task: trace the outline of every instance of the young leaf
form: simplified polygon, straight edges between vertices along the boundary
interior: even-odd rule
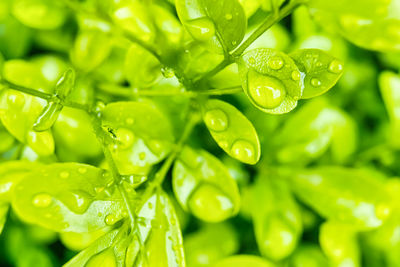
[[[350,225],[348,225],[330,221],[323,223],[320,229],[319,236],[319,240],[322,249],[327,256],[335,266],[342,266],[346,265],[355,266],[361,266],[360,255],[360,249],[358,243],[357,231]]]
[[[7,203],[0,202],[0,236],[2,232],[7,219],[7,216],[9,208],[9,204]]]
[[[380,73],[379,82],[381,92],[391,123],[391,137],[390,141],[392,146],[396,148],[400,148],[400,141],[398,137],[400,136],[400,115],[398,111],[400,108],[400,75],[387,71]]]
[[[212,222],[218,222],[233,216],[238,212],[240,205],[240,198],[237,186],[235,182],[224,165],[215,157],[205,151],[195,151],[186,146],[182,151],[178,159],[175,163],[173,170],[173,188],[178,201],[185,210],[189,210],[197,217],[205,221]]]
[[[150,167],[164,159],[171,150],[174,138],[171,126],[167,118],[159,111],[157,107],[148,102],[115,102],[106,106],[102,113],[102,119],[103,127],[110,130],[115,137],[115,142],[109,145],[116,164],[120,173],[125,175],[134,174],[146,174]]]
[[[370,229],[379,227],[387,218],[391,211],[390,200],[383,186],[381,175],[374,171],[358,169],[352,169],[341,167],[319,167],[313,169],[305,170],[296,172],[291,179],[291,185],[294,191],[299,198],[314,209],[321,215],[329,219],[353,225],[357,229]]]
[[[298,68],[290,57],[283,53],[272,49],[263,48],[251,50],[243,55],[239,63],[239,71],[242,81],[243,88],[250,100],[257,108],[267,113],[276,114],[280,114],[289,112],[295,108],[299,99],[301,98],[303,91],[303,87],[301,74]]]
[[[242,267],[246,266],[257,267],[277,267],[278,265],[274,263],[268,261],[261,257],[252,255],[236,255],[224,259],[211,266],[214,267]]]
[[[343,72],[343,63],[338,59],[337,59],[323,51],[318,49],[300,49],[291,53],[290,56],[295,62],[299,69],[304,75],[304,89],[302,98],[306,99],[318,96],[326,92],[336,84]]]
[[[249,120],[237,109],[233,106],[220,100],[213,99],[207,101],[204,105],[202,111],[203,115],[203,119],[212,136],[219,146],[228,154],[232,157],[247,164],[255,164],[259,161],[261,152],[260,151],[260,145],[257,133]]]
[[[12,202],[12,207],[23,220],[32,223],[34,223],[58,232],[88,232],[114,224],[126,215],[119,191],[114,190],[112,178],[109,173],[97,168],[87,165],[75,163],[57,163],[48,165],[38,170],[29,173],[18,183],[14,191]],[[40,183],[37,182],[39,177]]]
[[[304,244],[299,246],[293,254],[288,261],[291,267],[303,267],[307,266],[314,267],[322,267],[331,266],[330,263],[323,253],[318,245],[310,244]]]
[[[290,255],[296,247],[302,233],[301,213],[285,181],[278,180],[279,177],[264,177],[261,174],[257,179],[255,184],[252,189],[252,214],[256,238],[259,249],[263,256],[274,261],[279,261]]]
[[[240,44],[245,34],[247,21],[242,7],[237,0],[221,0],[217,1],[209,0],[176,0],[176,7],[178,15],[182,23],[194,39],[202,43],[214,51],[218,51],[219,53],[231,51]]]

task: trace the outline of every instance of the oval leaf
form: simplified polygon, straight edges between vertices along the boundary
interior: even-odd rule
[[[208,101],[204,104],[202,112],[203,114],[203,119],[212,136],[219,146],[228,154],[232,157],[247,164],[255,164],[259,161],[261,152],[260,149],[260,143],[256,131],[250,121],[237,109],[233,106],[223,101],[213,99]]]
[[[299,69],[304,75],[304,89],[302,97],[304,99],[315,97],[325,93],[335,85],[343,73],[343,62],[321,50],[317,49],[299,49],[290,54],[290,56],[295,62]]]
[[[252,255],[236,255],[224,259],[220,261],[213,265],[211,266],[214,267],[242,267],[246,266],[257,267],[275,267],[279,265],[277,265],[264,259],[261,257],[256,256]]]
[[[232,50],[240,44],[245,34],[247,21],[242,7],[237,0],[221,0],[217,1],[211,0],[178,0],[175,2],[178,15],[182,23],[194,39],[206,45],[215,51],[221,52],[227,52]]]
[[[171,150],[174,140],[172,129],[168,119],[153,105],[148,102],[115,102],[106,106],[102,113],[102,119],[103,127],[111,130],[115,138],[115,142],[110,144],[110,148],[116,164],[120,173],[125,175],[134,174],[146,174],[150,167],[164,159]]]
[[[375,172],[367,170],[343,168],[344,167],[321,167],[297,172],[291,178],[291,185],[298,197],[304,202],[313,208],[324,217],[341,222],[350,224],[359,229],[369,229],[381,226],[388,216],[391,210],[387,193],[383,186],[382,177]]]
[[[301,98],[303,91],[303,87],[301,73],[296,65],[290,57],[283,53],[273,49],[264,48],[251,50],[243,55],[239,63],[239,71],[242,81],[243,88],[250,100],[257,108],[267,113],[276,114],[280,114],[289,112],[295,108],[299,99]]]
[[[173,188],[178,201],[185,210],[189,210],[197,217],[205,221],[214,222],[221,221],[233,216],[238,212],[240,204],[240,198],[236,182],[233,179],[224,165],[215,157],[205,151],[195,151],[186,146],[182,151],[178,159],[175,163],[173,170]]]
[[[12,207],[21,218],[27,222],[34,223],[58,232],[84,232],[93,231],[115,223],[126,215],[118,190],[114,190],[112,177],[107,172],[89,165],[74,163],[56,163],[41,168],[26,175],[16,186],[12,200]]]

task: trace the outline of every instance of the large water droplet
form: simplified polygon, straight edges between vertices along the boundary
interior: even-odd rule
[[[231,216],[234,208],[234,205],[231,199],[223,192],[213,184],[206,183],[199,186],[194,192],[190,198],[188,204],[189,208],[194,215],[199,218],[205,221],[212,222],[218,222],[226,219]]]
[[[316,78],[312,78],[310,82],[313,87],[317,87],[321,86],[321,82],[320,80]]]
[[[275,56],[270,59],[269,58],[268,65],[269,67],[274,70],[278,70],[282,68],[284,64],[284,62],[282,58],[278,56]]]
[[[336,59],[332,61],[329,65],[328,70],[333,73],[338,74],[342,72],[343,70],[343,65],[341,61]]]
[[[293,71],[291,75],[292,80],[297,81],[299,81],[301,79],[301,75],[299,71]]]
[[[119,219],[113,214],[108,214],[105,218],[105,222],[107,225],[111,225],[110,226],[115,224]]]
[[[45,193],[40,193],[36,195],[35,195],[32,201],[32,204],[35,206],[40,208],[44,208],[49,207],[52,202],[52,198],[49,194]]]
[[[188,21],[187,24],[188,29],[195,39],[202,41],[206,41],[213,37],[215,34],[215,27],[213,22],[209,19],[205,17],[201,18],[200,18]]]
[[[83,191],[79,191],[75,192],[66,192],[62,194],[58,197],[69,209],[75,213],[82,214],[87,210],[92,202],[92,197],[87,193]]]
[[[286,91],[285,87],[281,81],[276,78],[269,76],[260,74],[252,70],[250,70],[248,74],[248,92],[252,100],[260,107],[270,109],[278,107],[284,99],[286,95]]]
[[[231,150],[234,157],[239,160],[246,163],[254,164],[256,159],[255,160],[255,155],[254,146],[249,142],[245,140],[236,140],[232,146]]]
[[[214,131],[219,132],[226,130],[228,127],[228,118],[225,112],[220,109],[212,109],[214,110],[207,111],[204,117],[205,124],[206,124],[209,129]]]
[[[135,138],[135,136],[131,130],[124,128],[119,128],[115,133],[118,143],[118,147],[124,149],[128,148],[132,146]]]

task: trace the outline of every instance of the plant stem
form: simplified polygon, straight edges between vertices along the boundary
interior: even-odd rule
[[[96,87],[104,92],[108,93],[112,95],[124,97],[146,96],[150,97],[165,96],[174,96],[178,95],[190,97],[196,97],[200,95],[217,95],[232,94],[237,93],[242,91],[241,86],[237,86],[224,88],[218,88],[200,91],[172,90],[168,91],[154,90],[147,89],[139,90],[137,88],[133,88],[111,84],[100,84]]]
[[[246,40],[239,45],[239,47],[230,54],[219,64],[213,69],[208,72],[202,76],[194,80],[195,83],[199,83],[213,76],[238,59],[248,47],[266,31],[270,28],[275,24],[287,16],[295,9],[303,3],[302,1],[298,1],[294,0],[285,6],[278,12],[274,12],[270,14],[270,15]]]
[[[2,79],[0,82],[2,84],[8,89],[12,89],[13,90],[22,92],[32,96],[38,97],[42,99],[49,100],[53,98],[53,95],[48,93],[42,92],[35,89],[29,88],[22,86],[20,86],[6,80]]]
[[[198,118],[195,114],[191,114],[188,122],[185,127],[181,136],[175,148],[164,162],[161,167],[154,176],[154,180],[150,182],[148,186],[143,193],[140,205],[137,206],[138,209],[140,209],[147,199],[153,194],[155,189],[159,188],[163,182],[171,166],[181,151],[187,139],[191,133],[194,127],[198,123]]]

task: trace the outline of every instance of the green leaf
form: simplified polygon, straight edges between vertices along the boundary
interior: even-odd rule
[[[218,222],[224,220],[237,214],[240,206],[240,198],[236,182],[233,179],[224,165],[215,157],[205,151],[196,151],[186,146],[180,154],[179,158],[175,163],[173,170],[173,188],[178,201],[184,209],[189,211],[202,220],[210,222]]]
[[[278,148],[277,155],[278,160],[283,163],[289,163],[299,165],[304,165],[318,159],[323,155],[328,153],[334,162],[342,163],[351,159],[357,147],[358,136],[355,122],[350,116],[341,110],[329,104],[326,99],[318,98],[308,102],[300,109],[287,119],[279,132],[279,136],[275,137],[275,143]]]
[[[305,243],[305,244],[299,246],[290,258],[289,261],[289,266],[292,267],[323,267],[330,266],[330,263],[321,250],[319,246],[313,244],[309,244]]]
[[[61,3],[57,1],[47,0],[14,0],[12,7],[12,14],[19,20],[24,24],[30,27],[40,29],[53,29],[58,27],[63,24],[67,17],[67,10]]]
[[[352,225],[348,225],[330,221],[323,223],[320,229],[319,236],[319,240],[321,247],[325,254],[335,266],[351,265],[352,266],[361,266],[360,249],[358,244],[358,240],[357,233]]]
[[[300,49],[291,53],[290,56],[295,62],[299,69],[304,74],[304,89],[302,97],[304,99],[315,97],[325,93],[335,85],[343,73],[343,63],[338,59],[337,59],[323,51],[318,49]]]
[[[106,33],[100,31],[92,30],[87,30],[79,32],[75,40],[74,44],[73,49],[70,50],[70,58],[75,67],[84,72],[89,72],[97,67],[107,58],[111,51],[112,43],[112,38]]]
[[[322,216],[329,219],[350,224],[360,230],[376,228],[382,225],[387,218],[391,211],[390,200],[383,186],[381,174],[370,170],[343,168],[345,167],[319,167],[311,169],[304,170],[291,174],[290,184],[298,197]]]
[[[207,258],[207,264],[211,264],[219,260],[229,256],[237,252],[240,244],[239,242],[238,235],[233,227],[227,223],[221,223],[217,224],[213,224],[205,225],[196,232],[185,235],[184,241],[185,255],[188,266],[200,266],[204,265],[204,258]]]
[[[0,52],[3,53],[6,58],[17,58],[25,56],[31,48],[33,34],[33,30],[25,26],[18,21],[15,17],[8,14],[6,9],[6,15],[1,17],[0,18],[0,24],[2,24],[2,30],[0,34]]]
[[[385,71],[380,74],[379,79],[379,83],[381,92],[390,120],[391,124],[390,135],[390,141],[392,146],[396,148],[400,148],[400,141],[398,137],[400,134],[400,115],[398,111],[400,108],[400,75],[387,71]]]
[[[232,157],[247,164],[255,164],[259,161],[261,152],[258,136],[251,122],[237,109],[233,106],[220,100],[213,99],[207,101],[204,105],[202,111],[203,115],[203,119],[212,136],[219,146],[228,154]]]
[[[243,89],[253,104],[259,109],[267,113],[276,114],[280,114],[289,112],[295,108],[299,99],[301,98],[303,91],[303,86],[301,78],[301,74],[298,68],[290,57],[283,53],[272,49],[265,48],[259,49],[251,50],[243,55],[239,62],[239,72],[241,77]]]
[[[139,88],[146,88],[150,87],[154,85],[160,80],[161,76],[161,64],[155,56],[141,46],[135,43],[133,43],[130,47],[125,58],[124,71],[126,78],[129,82],[132,87]]]
[[[237,0],[222,0],[218,1],[208,0],[178,0],[175,2],[178,15],[182,23],[194,39],[202,43],[214,51],[218,51],[219,53],[231,51],[232,50],[239,45],[243,38],[246,30],[246,17],[243,9]]]
[[[290,255],[296,247],[302,233],[302,221],[300,210],[285,181],[279,180],[279,177],[265,177],[261,174],[257,179],[252,189],[252,214],[256,238],[259,249],[263,256],[274,261],[279,261]]]
[[[236,255],[224,259],[211,266],[214,267],[242,267],[246,266],[257,267],[277,267],[278,265],[268,261],[258,256],[250,255]]]
[[[26,175],[33,171],[37,170],[42,164],[21,160],[19,161],[8,161],[0,163],[0,202],[10,202],[12,197],[15,186]]]
[[[0,202],[0,236],[2,232],[7,219],[8,212],[9,208],[9,204],[8,203],[4,203]]]
[[[84,232],[93,231],[114,224],[126,215],[119,191],[114,189],[112,177],[107,172],[89,165],[74,163],[57,163],[51,164],[29,173],[19,182],[14,191],[12,202],[12,207],[23,220],[32,223],[51,229],[58,232]]]
[[[159,162],[166,157],[171,150],[174,140],[172,129],[168,119],[150,102],[115,102],[106,106],[102,113],[102,123],[104,128],[113,130],[115,137],[115,142],[109,144],[113,157],[120,173],[125,175],[134,174],[146,174],[151,166]]]

